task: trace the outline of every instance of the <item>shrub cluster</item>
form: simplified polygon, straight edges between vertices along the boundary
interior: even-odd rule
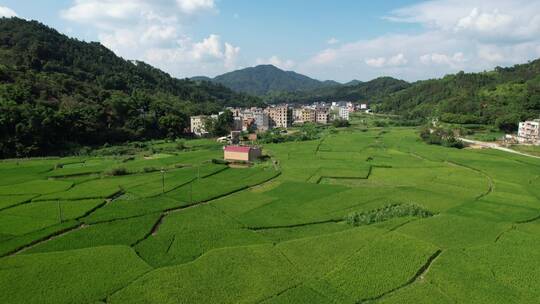
[[[430,217],[434,215],[432,212],[418,205],[414,204],[392,204],[379,209],[375,210],[360,212],[354,212],[347,215],[345,219],[347,223],[351,225],[356,226],[368,225],[381,222],[386,221],[390,219],[400,217],[411,216],[423,218]]]
[[[465,146],[463,142],[456,138],[452,130],[448,130],[441,128],[425,128],[420,132],[420,136],[423,141],[429,144],[461,149]]]
[[[123,167],[118,167],[109,170],[105,172],[106,175],[111,176],[118,176],[127,175],[128,173],[127,169]]]

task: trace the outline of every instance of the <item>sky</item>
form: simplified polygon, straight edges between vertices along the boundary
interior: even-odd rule
[[[540,0],[434,0],[428,1],[408,0],[376,1],[354,0],[93,0],[0,0],[0,16],[37,20],[69,36],[88,41],[98,41],[125,59],[145,61],[179,78],[204,75],[212,77],[229,71],[261,64],[273,64],[285,70],[293,70],[317,79],[346,82],[355,79],[365,81],[382,76],[390,76],[410,81],[437,78],[460,71],[475,72],[493,69],[497,66],[509,66],[540,58]]]

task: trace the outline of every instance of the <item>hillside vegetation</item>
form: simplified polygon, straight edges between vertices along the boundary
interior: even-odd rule
[[[308,91],[286,92],[278,92],[269,94],[264,96],[264,100],[270,103],[284,102],[293,103],[303,103],[340,101],[344,100],[349,101],[362,102],[377,103],[390,94],[400,91],[411,86],[405,81],[396,79],[391,77],[381,77],[367,82],[353,81],[347,84],[321,88]]]
[[[456,123],[477,123],[496,124],[504,130],[511,131],[517,129],[517,122],[523,119],[538,118],[540,111],[540,59],[528,63],[506,68],[497,68],[493,71],[480,73],[460,73],[453,75],[449,75],[443,78],[417,82],[405,89],[385,97],[378,109],[380,111],[406,115],[409,118],[424,118],[435,117],[445,122]]]
[[[252,105],[258,103],[258,99],[236,93],[218,84],[175,79],[167,74],[144,63],[124,60],[100,44],[83,42],[68,37],[35,21],[31,22],[15,18],[0,18],[0,139],[0,157],[25,156],[59,153],[80,145],[95,145],[118,142],[133,139],[147,139],[181,136],[189,123],[189,114],[216,112],[226,105]]]

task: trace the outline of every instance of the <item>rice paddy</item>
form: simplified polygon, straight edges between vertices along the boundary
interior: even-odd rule
[[[540,160],[493,150],[462,150],[428,145],[419,140],[415,128],[395,128],[360,130],[352,128],[326,134],[320,140],[264,145],[264,151],[272,158],[248,168],[234,168],[211,162],[222,155],[219,144],[204,140],[192,141],[197,149],[149,155],[54,158],[0,161],[0,303],[402,303],[538,303],[540,279]]]

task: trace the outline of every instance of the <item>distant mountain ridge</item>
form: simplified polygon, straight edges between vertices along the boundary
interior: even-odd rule
[[[190,78],[196,81],[209,81],[223,85],[237,92],[258,96],[262,96],[270,93],[283,92],[288,92],[305,91],[341,85],[340,83],[330,80],[324,81],[320,81],[292,71],[284,71],[272,65],[259,65],[257,66],[234,71],[212,78],[201,76]]]
[[[263,97],[266,102],[271,103],[287,102],[288,103],[300,103],[304,104],[308,103],[324,101],[328,102],[335,101],[340,101],[344,100],[357,102],[378,103],[382,101],[387,96],[405,89],[412,85],[408,82],[390,77],[381,77],[365,82],[357,81],[352,81],[346,84],[316,89],[308,91],[294,92],[282,92],[273,94],[269,94]]]

